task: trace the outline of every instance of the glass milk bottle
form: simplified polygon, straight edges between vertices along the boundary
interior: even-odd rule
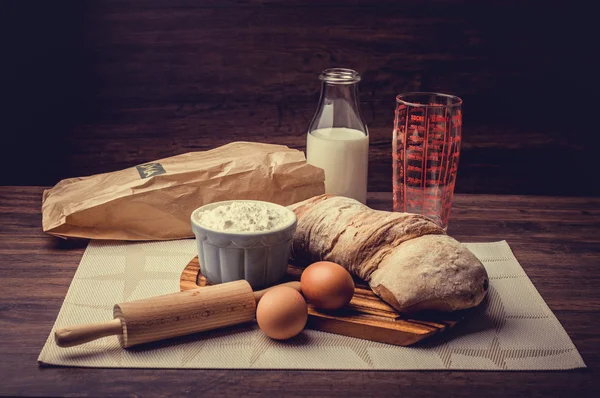
[[[361,117],[359,108],[358,87],[360,76],[355,70],[341,68],[334,68],[323,71],[319,77],[322,82],[322,88],[318,108],[308,129],[307,146],[307,162],[325,170],[325,187],[326,193],[355,199],[366,204],[367,186],[369,139],[367,127]]]

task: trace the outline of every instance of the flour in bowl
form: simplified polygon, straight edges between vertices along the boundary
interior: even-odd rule
[[[229,204],[222,205],[212,209],[197,213],[195,217],[199,224],[210,229],[226,232],[252,232],[267,231],[279,228],[290,222],[290,215],[283,209],[278,208],[262,202],[255,202],[237,201]]]

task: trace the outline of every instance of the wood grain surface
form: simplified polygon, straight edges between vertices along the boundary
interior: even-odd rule
[[[59,2],[14,2],[3,6],[3,61],[0,65],[0,80],[4,102],[0,127],[5,140],[1,157],[0,185],[51,185],[63,178],[112,171],[172,155],[216,147],[235,140],[271,142],[304,149],[306,130],[316,108],[320,88],[317,76],[326,67],[344,66],[357,69],[364,76],[360,86],[362,112],[371,132],[369,190],[386,191],[391,189],[391,136],[395,95],[412,90],[451,92],[464,98],[464,136],[456,192],[570,195],[600,195],[600,184],[593,184],[596,132],[588,115],[593,114],[595,67],[592,61],[594,13],[569,1],[473,0],[398,1],[338,0],[220,0],[170,0],[82,2],[73,0]]]
[[[600,298],[598,294],[600,283],[600,199],[555,197],[480,195],[456,195],[448,233],[466,242],[507,240],[525,270],[578,348],[588,368],[561,372],[468,372],[456,371],[422,372],[371,371],[339,372],[314,371],[95,369],[39,367],[36,360],[50,332],[87,242],[65,241],[44,234],[41,230],[40,208],[42,187],[0,187],[0,340],[0,396],[139,396],[150,397],[207,395],[212,397],[231,396],[321,396],[415,396],[422,397],[457,396],[539,396],[590,397],[600,395]],[[369,195],[369,206],[380,209],[391,210],[391,193],[375,193]]]

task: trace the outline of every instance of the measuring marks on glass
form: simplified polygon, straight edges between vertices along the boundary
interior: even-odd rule
[[[430,106],[409,106],[405,104],[399,104],[395,112],[395,118],[393,138],[393,174],[394,210],[421,214],[431,217],[440,225],[445,227],[448,221],[458,166],[458,161],[460,152],[462,119],[461,110],[442,105],[430,104]]]

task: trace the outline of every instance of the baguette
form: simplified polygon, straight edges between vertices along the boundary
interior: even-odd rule
[[[292,258],[305,263],[323,260],[340,264],[354,275],[366,281],[377,295],[400,312],[411,313],[424,310],[453,311],[477,306],[484,298],[489,285],[487,273],[480,261],[465,247],[449,236],[429,218],[415,214],[381,211],[373,210],[353,199],[328,195],[322,195],[288,206],[297,214],[298,222],[292,245]]]

